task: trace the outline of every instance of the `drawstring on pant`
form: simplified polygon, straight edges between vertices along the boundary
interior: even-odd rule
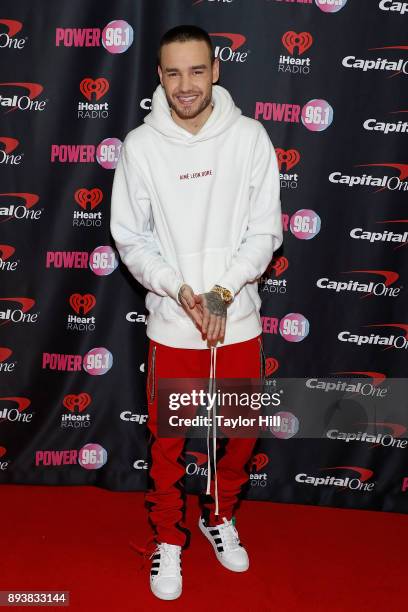
[[[210,361],[210,372],[209,389],[210,397],[214,399],[211,412],[211,418],[213,430],[213,452],[214,474],[215,502],[215,515],[219,515],[218,490],[216,458],[216,405],[217,403],[215,398],[216,388],[216,363],[217,347],[211,346]],[[208,424],[207,433],[207,487],[206,494],[210,494],[211,490],[211,470],[210,449],[209,438],[210,424]]]

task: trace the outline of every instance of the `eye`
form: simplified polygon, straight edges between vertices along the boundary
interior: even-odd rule
[[[198,75],[196,74],[201,74],[204,72],[201,70],[195,70],[197,71],[194,71],[194,74]]]

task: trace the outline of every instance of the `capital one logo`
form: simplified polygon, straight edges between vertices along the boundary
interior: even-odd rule
[[[246,61],[248,57],[249,51],[244,52],[240,50],[246,41],[246,37],[241,34],[220,32],[218,33],[210,33],[210,37],[216,38],[216,43],[218,43],[219,38],[223,39],[221,43],[222,45],[225,40],[229,41],[229,46],[220,46],[220,44],[215,44],[214,53],[215,57],[224,62],[228,61],[233,62],[242,63]]]
[[[30,219],[37,220],[41,217],[42,210],[31,210],[38,202],[40,198],[37,194],[18,192],[4,192],[0,194],[0,199],[2,198],[23,200],[23,204],[11,204],[5,205],[0,203],[0,223],[8,221],[12,219],[22,219],[26,220]]]
[[[323,486],[331,486],[338,487],[344,490],[346,489],[370,492],[374,489],[375,482],[368,482],[372,477],[374,473],[372,470],[356,466],[349,466],[337,466],[321,468],[319,471],[324,471],[339,470],[348,474],[353,474],[350,476],[344,476],[338,477],[330,474],[326,476],[314,476],[304,473],[300,473],[295,476],[296,482],[316,487]]]
[[[364,231],[364,229],[360,227],[355,227],[350,232],[350,237],[354,239],[365,240],[369,242],[372,245],[378,242],[398,243],[393,250],[395,250],[408,245],[408,231],[402,232],[395,232],[388,230],[374,232],[372,231]],[[390,220],[376,221],[376,223],[408,223],[408,219],[396,219]]]
[[[404,1],[386,0],[380,0],[379,4],[379,8],[384,11],[395,12],[399,13],[401,15],[408,13],[408,2]]]
[[[13,151],[18,147],[20,143],[17,139],[3,136],[4,137],[0,137],[0,144],[4,145],[4,149],[0,149],[0,164],[3,164],[13,166],[20,165],[22,160],[23,154],[14,154]]]
[[[185,454],[192,455],[196,461],[186,463],[185,471],[187,475],[192,476],[192,475],[199,476],[207,476],[208,472],[208,467],[202,467],[207,465],[208,459],[206,454],[196,451],[187,450]]]
[[[0,19],[0,49],[8,48],[11,49],[23,49],[27,39],[27,37],[23,38],[17,38],[16,36],[21,30],[23,26],[22,22],[16,20],[4,19]]]
[[[373,187],[379,187],[373,193],[383,192],[386,188],[391,191],[398,191],[403,192],[408,191],[408,181],[404,180],[408,178],[408,164],[402,163],[390,163],[380,163],[358,164],[354,167],[370,167],[389,168],[397,171],[399,176],[389,176],[384,174],[380,177],[376,177],[365,173],[361,176],[349,175],[345,175],[338,171],[332,172],[329,176],[329,181],[335,184],[341,184],[351,188],[356,186]]]
[[[383,277],[383,282],[361,282],[353,279],[345,281],[341,281],[331,280],[327,277],[319,278],[316,282],[316,286],[322,289],[332,290],[338,293],[345,291],[355,292],[364,294],[359,297],[364,298],[375,296],[398,297],[402,289],[402,286],[397,287],[393,286],[399,277],[399,273],[388,270],[380,270],[356,269],[343,272],[343,274],[373,274]]]
[[[6,92],[10,94],[10,88],[15,91],[17,88],[18,93],[10,95],[6,95],[0,94],[0,106],[5,112],[5,114],[14,111],[18,109],[24,111],[37,111],[41,112],[45,110],[46,102],[45,100],[41,101],[37,99],[44,89],[42,85],[38,83],[24,82],[0,82],[0,92],[5,88]]]
[[[34,414],[33,412],[29,413],[25,412],[31,404],[31,399],[24,397],[17,397],[11,396],[9,397],[0,397],[0,424],[7,422],[20,422],[27,423],[31,422]],[[12,403],[13,407],[11,408],[4,407],[3,401],[7,404]]]
[[[327,438],[334,440],[341,440],[347,443],[356,441],[370,444],[371,448],[386,447],[400,448],[403,449],[407,447],[408,439],[400,439],[407,430],[406,426],[399,423],[376,421],[374,422],[359,422],[354,425],[364,425],[364,431],[341,431],[337,428],[328,429],[325,434]],[[374,429],[375,433],[369,433],[365,430],[369,425]],[[378,432],[378,427],[389,431],[384,433]]]
[[[371,379],[371,384],[375,387],[381,385],[385,381],[387,377],[384,373],[375,371],[336,371],[332,373],[335,375],[351,375],[366,376]]]
[[[38,318],[38,313],[31,313],[29,312],[35,304],[35,300],[27,297],[0,297],[0,326],[2,326],[12,322],[17,323],[36,323]],[[19,307],[15,307],[15,303],[19,305]],[[4,301],[6,305],[3,304]]]
[[[387,323],[379,323],[363,325],[363,327],[390,327],[394,333],[389,336],[382,336],[378,334],[371,333],[371,335],[353,334],[348,330],[343,330],[338,333],[337,338],[340,341],[355,344],[360,347],[367,345],[372,345],[385,346],[384,350],[388,350],[393,348],[398,349],[408,349],[408,324],[404,323]],[[403,330],[404,334],[396,335],[398,330]]]
[[[10,261],[10,259],[15,252],[15,247],[11,246],[13,245],[0,244],[0,271],[15,271],[19,261]]]
[[[379,57],[372,59],[359,58],[353,55],[348,55],[343,58],[341,63],[346,68],[360,70],[367,72],[374,70],[389,72],[388,79],[402,74],[407,75],[408,73],[408,61],[405,57],[403,58],[392,59]],[[408,51],[408,45],[390,45],[386,46],[369,48],[368,51]]]
[[[0,470],[4,471],[8,468],[9,462],[2,459],[7,452],[7,450],[5,447],[1,446],[0,447]]]

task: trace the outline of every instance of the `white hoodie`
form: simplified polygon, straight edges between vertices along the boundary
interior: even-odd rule
[[[227,321],[224,345],[249,340],[262,332],[259,312],[261,301],[256,280],[265,270],[283,240],[281,214],[279,174],[274,148],[264,127],[260,122],[242,115],[226,89],[218,85],[212,87],[213,111],[197,134],[192,134],[177,124],[172,118],[163,87],[159,84],[152,98],[152,111],[144,118],[144,124],[130,131],[124,141],[113,181],[111,208],[111,232],[122,260],[134,277],[147,289],[146,304],[148,311],[147,335],[151,339],[167,346],[195,349],[208,349],[207,342],[177,300],[179,288],[186,282],[197,293],[208,292],[216,283],[230,290],[235,298],[227,311]]]

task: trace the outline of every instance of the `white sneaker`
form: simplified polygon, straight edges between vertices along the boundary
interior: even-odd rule
[[[159,543],[150,557],[152,561],[150,576],[150,586],[153,593],[156,597],[165,600],[172,600],[177,598],[181,595],[182,589],[181,551],[181,546],[164,543]]]
[[[199,518],[199,528],[212,545],[214,549],[217,558],[223,566],[232,571],[238,572],[242,572],[247,570],[249,566],[249,560],[247,552],[240,542],[238,533],[234,525],[233,520],[229,521],[223,516],[223,523],[213,527],[207,526],[203,517]]]

